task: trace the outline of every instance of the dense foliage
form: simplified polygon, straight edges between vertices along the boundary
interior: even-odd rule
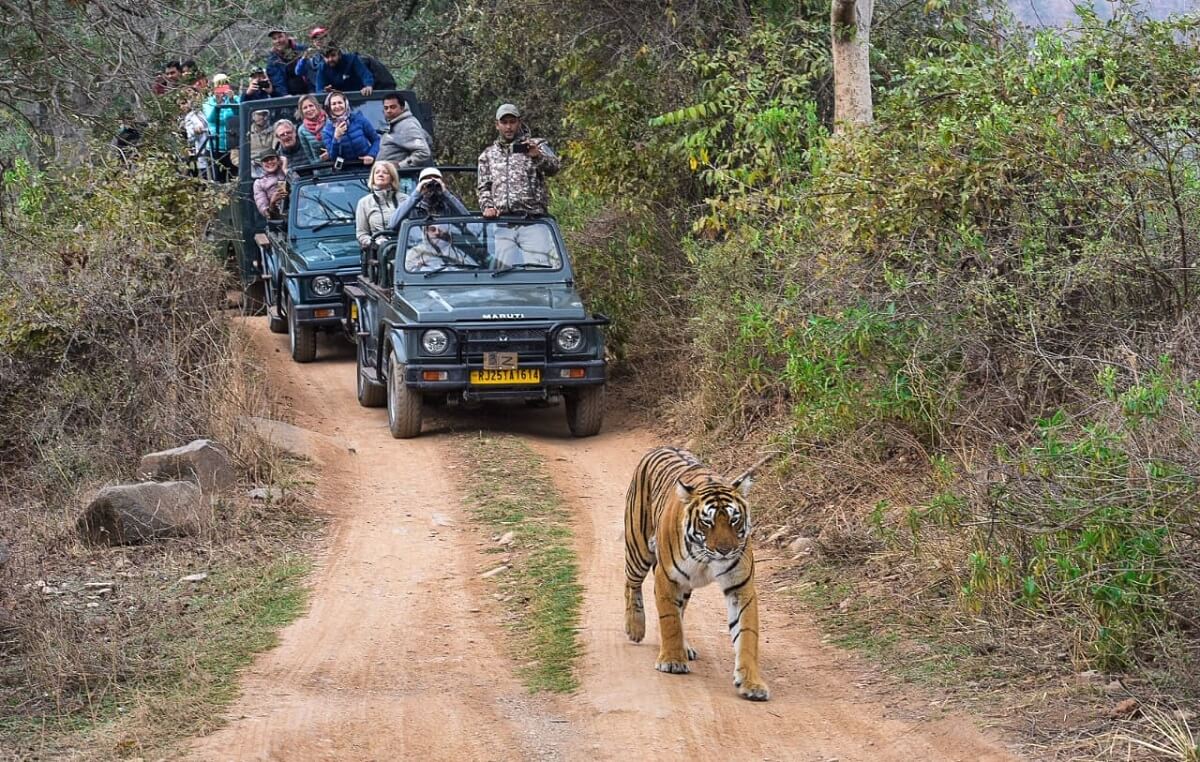
[[[175,161],[152,154],[135,170],[101,164],[65,175],[40,173],[23,164],[7,180],[22,189],[7,217],[9,227],[0,249],[4,275],[0,282],[0,476],[71,490],[78,480],[114,473],[150,446],[204,431],[211,401],[208,370],[225,355],[226,330],[220,318],[226,276],[202,236],[216,201],[199,184],[180,176]]]
[[[948,591],[959,610],[1056,641],[1066,636],[1078,661],[1114,668],[1170,658],[1178,676],[1196,676],[1194,622],[1199,562],[1192,544],[1197,520],[1197,347],[1193,341],[1197,213],[1195,21],[1152,22],[1125,11],[1109,22],[1084,14],[1073,32],[1012,33],[997,11],[966,3],[880,4],[872,34],[877,107],[874,127],[831,137],[827,5],[812,3],[563,4],[538,30],[524,24],[515,2],[428,7],[415,36],[437,34],[417,75],[418,86],[437,100],[442,147],[455,146],[464,161],[490,137],[489,111],[501,100],[519,100],[568,157],[568,170],[554,182],[555,210],[568,225],[587,290],[613,316],[625,367],[674,382],[666,399],[685,400],[687,427],[719,449],[765,431],[794,456],[793,495],[819,529],[825,500],[838,492],[859,501],[864,550],[920,558],[938,547],[940,578],[919,583]],[[913,452],[931,467],[897,501],[890,468]],[[876,477],[842,482],[827,472],[835,456],[848,472]]]

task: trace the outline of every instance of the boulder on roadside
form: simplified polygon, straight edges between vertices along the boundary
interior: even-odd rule
[[[229,453],[220,445],[208,439],[197,439],[183,446],[149,454],[143,456],[137,474],[138,478],[180,480],[194,479],[205,493],[209,493],[228,489],[236,484],[237,476]]]
[[[280,421],[253,416],[244,416],[240,421],[268,445],[285,454],[315,461],[320,461],[317,456],[318,444],[316,440],[320,435],[308,430]]]
[[[787,546],[787,550],[792,553],[801,553],[808,554],[813,553],[816,547],[815,541],[811,538],[800,536],[793,539]]]
[[[110,486],[100,490],[90,502],[77,522],[77,528],[84,539],[94,544],[111,545],[137,544],[165,537],[194,535],[209,522],[211,515],[209,506],[197,484],[184,481],[169,481]]]

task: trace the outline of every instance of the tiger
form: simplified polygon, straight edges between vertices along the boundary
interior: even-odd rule
[[[630,640],[641,643],[645,635],[645,613],[641,584],[654,567],[654,595],[660,623],[661,643],[655,666],[661,672],[679,674],[690,672],[688,661],[699,657],[683,635],[682,619],[693,590],[716,581],[725,595],[735,662],[733,680],[740,696],[753,701],[768,701],[770,692],[760,673],[758,657],[759,618],[754,576],[754,558],[750,544],[751,520],[745,497],[751,485],[753,474],[766,458],[729,482],[702,464],[692,453],[676,447],[662,447],[649,451],[638,464],[627,493],[625,517],[626,582],[625,597],[625,631]]]

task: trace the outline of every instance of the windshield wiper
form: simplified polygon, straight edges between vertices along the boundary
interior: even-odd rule
[[[434,275],[450,270],[462,270],[471,271],[483,269],[479,264],[464,262],[462,263],[451,263],[445,264],[433,270],[424,273],[424,278],[428,279]]]
[[[496,271],[492,275],[493,278],[503,275],[516,270],[542,269],[548,269],[553,270],[559,268],[553,265],[538,263],[518,263]]]
[[[354,217],[338,217],[330,218],[318,224],[311,229],[314,233],[334,224],[347,224],[355,221]]]

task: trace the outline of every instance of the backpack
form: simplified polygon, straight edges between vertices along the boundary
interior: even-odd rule
[[[397,86],[393,76],[385,65],[372,56],[360,53],[359,58],[371,73],[374,79],[374,89],[380,91],[395,90]]]

